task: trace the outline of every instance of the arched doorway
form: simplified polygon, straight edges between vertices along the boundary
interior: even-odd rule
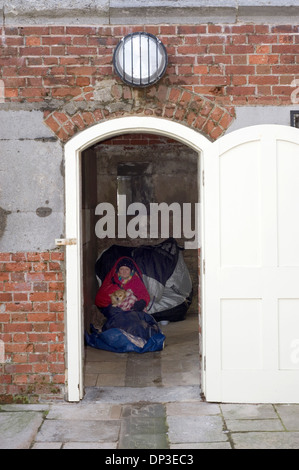
[[[82,285],[82,253],[81,226],[82,222],[81,213],[81,187],[80,162],[83,151],[94,144],[114,136],[127,133],[150,133],[168,137],[183,143],[197,152],[199,158],[212,144],[206,137],[183,125],[163,119],[147,117],[126,117],[112,120],[98,124],[78,134],[66,144],[65,149],[66,207],[66,261],[66,292],[67,326],[67,373],[68,401],[79,401],[83,395],[83,320],[82,310],[83,306]],[[200,175],[199,180],[199,187],[203,183]]]
[[[190,277],[192,286],[191,302],[185,314],[186,303],[171,314],[171,322],[167,325],[159,324],[166,337],[163,350],[141,354],[117,354],[118,341],[106,349],[95,349],[85,343],[84,368],[84,398],[96,400],[98,395],[102,396],[103,388],[110,393],[132,393],[134,388],[139,393],[146,393],[145,387],[159,387],[161,393],[171,393],[174,387],[185,386],[185,392],[191,389],[198,393],[200,379],[199,375],[200,369],[199,338],[201,327],[198,297],[198,248],[196,216],[198,205],[198,153],[181,143],[167,137],[147,133],[143,134],[130,133],[117,136],[100,142],[82,152],[82,222],[84,330],[90,333],[92,328],[102,329],[105,318],[94,304],[98,285],[95,273],[95,260],[104,252],[114,246],[133,249],[155,246],[166,242],[168,237],[174,237],[181,257]],[[165,309],[170,298],[179,294],[169,278],[167,293],[160,310]],[[156,224],[155,207],[159,207],[160,223]],[[164,265],[160,254],[157,261]],[[110,215],[107,221],[107,211],[98,208],[106,208]],[[145,215],[142,223],[140,212]],[[162,319],[158,313],[157,322]]]

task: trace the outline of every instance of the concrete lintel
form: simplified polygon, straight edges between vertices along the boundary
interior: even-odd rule
[[[2,14],[2,23],[6,25],[41,25],[60,24],[75,25],[136,24],[180,24],[221,23],[254,22],[259,23],[298,24],[299,16],[299,0],[292,0],[291,5],[289,0],[164,0],[151,0],[149,7],[144,0],[64,0],[50,0],[46,2],[42,0],[0,0],[0,14]]]
[[[238,22],[256,23],[260,24],[264,23],[273,24],[298,24],[299,20],[299,4],[295,1],[293,5],[280,6],[275,4],[280,2],[278,2],[271,2],[271,6],[267,5],[258,5],[254,7],[247,5],[239,5],[238,12]]]
[[[92,25],[109,24],[109,0],[64,0],[62,3],[61,0],[49,0],[46,2],[43,0],[2,0],[3,20],[5,24],[10,26],[17,25],[56,25],[64,24],[69,25],[80,24]]]
[[[137,8],[127,7],[122,9],[114,8],[110,8],[110,23],[113,24],[169,24],[194,24],[217,23],[235,23],[236,19],[236,10],[231,7],[225,8],[220,6],[216,7],[190,7],[184,6],[186,7],[135,7]]]

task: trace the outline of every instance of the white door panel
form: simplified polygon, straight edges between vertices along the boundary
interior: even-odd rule
[[[299,133],[297,129],[280,126],[255,126],[228,135],[213,144],[213,150],[205,159],[204,235],[205,243],[205,300],[204,311],[206,358],[205,396],[208,401],[299,403]]]
[[[279,140],[277,143],[278,148],[277,169],[278,178],[277,185],[278,236],[278,266],[299,266],[299,219],[298,215],[299,209],[294,203],[294,201],[299,201],[299,168],[298,145],[291,143],[287,143],[287,152],[283,150],[287,142]],[[297,175],[297,177],[289,177],[293,174]]]

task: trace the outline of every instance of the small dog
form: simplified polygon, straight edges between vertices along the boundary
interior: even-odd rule
[[[131,310],[137,298],[130,289],[126,290],[122,289],[119,289],[110,294],[111,302],[113,307],[119,307],[123,310],[126,311]]]
[[[123,289],[119,289],[110,294],[112,305],[113,306],[118,306],[126,299],[127,295],[127,291]]]

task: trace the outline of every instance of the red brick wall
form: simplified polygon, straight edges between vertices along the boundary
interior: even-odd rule
[[[67,100],[93,90],[96,81],[108,77],[115,77],[112,68],[112,57],[113,51],[120,38],[130,32],[144,30],[159,36],[167,48],[169,63],[166,75],[161,82],[168,85],[179,85],[195,93],[210,97],[224,105],[267,104],[290,104],[291,83],[298,71],[299,54],[298,49],[299,41],[298,26],[288,25],[275,26],[269,25],[209,25],[189,26],[115,26],[93,27],[69,26],[50,26],[6,27],[2,36],[1,56],[0,60],[1,76],[5,84],[6,101],[31,102],[47,100],[52,98]]]
[[[4,362],[0,364],[0,401],[22,400],[24,396],[31,401],[36,401],[40,395],[45,398],[49,396],[62,398],[64,392],[63,385],[65,381],[64,347],[64,253],[56,252],[32,253],[0,253],[0,338],[4,343]]]
[[[175,120],[201,131],[212,139],[216,139],[225,132],[234,118],[234,105],[292,105],[291,95],[294,90],[292,82],[299,69],[299,39],[298,26],[288,25],[210,25],[192,26],[106,26],[102,27],[54,26],[6,27],[3,32],[0,61],[1,78],[4,82],[6,102],[44,102],[45,122],[62,141],[66,141],[77,132],[99,121],[126,114],[153,115]],[[131,88],[122,84],[113,71],[112,60],[113,51],[120,38],[128,33],[142,29],[160,37],[168,49],[169,63],[166,74],[158,85],[134,94]],[[125,105],[116,112],[104,104],[87,111],[80,110],[71,115],[64,111],[64,104],[72,100],[77,103],[81,101],[90,102],[95,100],[94,91],[101,81],[109,78],[115,80],[115,85],[111,89],[111,100]],[[53,99],[60,101],[53,106]]]

